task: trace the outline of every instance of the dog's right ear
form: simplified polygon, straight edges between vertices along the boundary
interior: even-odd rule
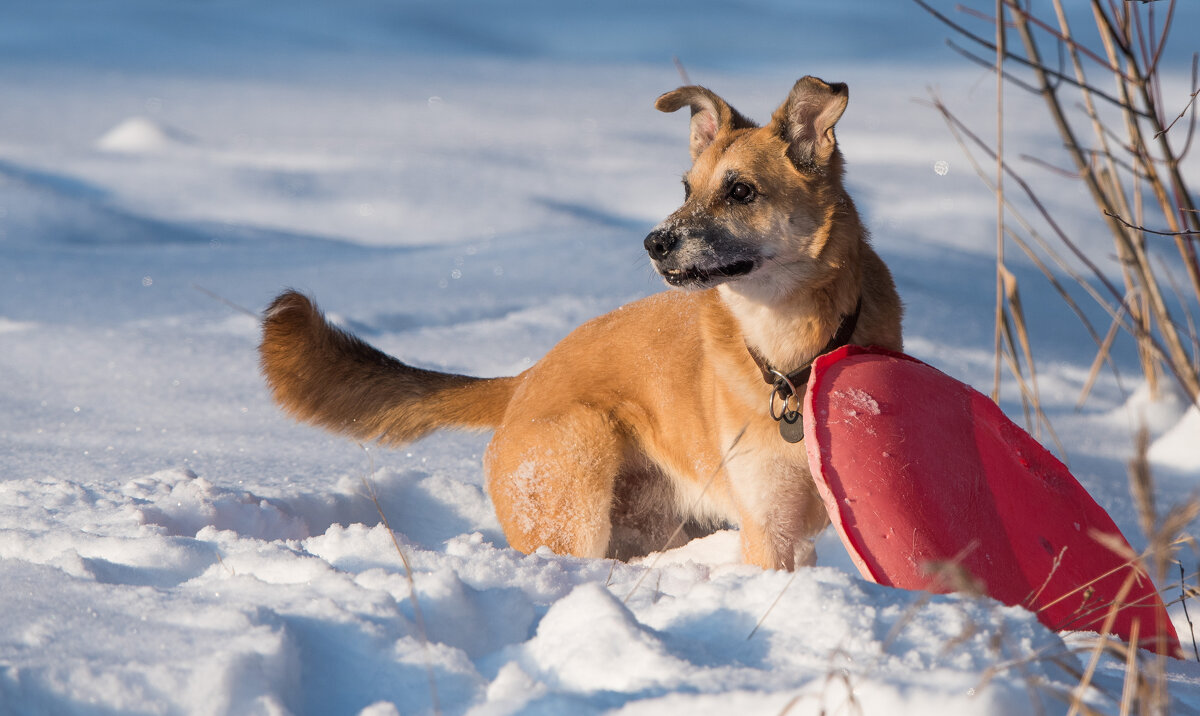
[[[739,113],[713,92],[701,86],[685,86],[659,96],[654,105],[657,109],[664,112],[674,112],[685,106],[691,107],[690,151],[693,161],[710,145],[719,133],[734,129],[751,128],[757,125]]]

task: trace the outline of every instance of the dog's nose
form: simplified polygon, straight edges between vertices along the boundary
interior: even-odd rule
[[[644,247],[653,259],[661,261],[667,257],[676,245],[678,240],[674,233],[660,229],[656,229],[647,236],[644,242]]]

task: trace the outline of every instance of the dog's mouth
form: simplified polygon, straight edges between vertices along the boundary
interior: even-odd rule
[[[695,266],[684,269],[661,269],[660,272],[667,283],[673,286],[691,286],[704,285],[722,282],[723,280],[743,276],[752,272],[756,266],[754,261],[747,259],[738,261],[725,265],[712,268],[700,268]]]

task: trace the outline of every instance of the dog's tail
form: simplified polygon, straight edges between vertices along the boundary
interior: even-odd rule
[[[293,417],[362,440],[375,440],[394,445],[410,442],[438,428],[489,429],[499,424],[518,382],[517,378],[482,379],[418,369],[391,358],[351,334],[329,324],[311,299],[297,292],[288,290],[276,298],[265,313],[260,354],[261,368],[277,402]]]

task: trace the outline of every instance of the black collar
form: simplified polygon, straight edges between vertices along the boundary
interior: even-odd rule
[[[769,413],[778,424],[782,438],[790,443],[797,443],[804,439],[804,431],[800,405],[801,397],[809,379],[813,363],[820,356],[848,344],[855,330],[861,310],[861,293],[853,313],[844,316],[833,338],[800,368],[786,375],[772,368],[759,352],[747,344],[747,349],[762,373],[764,381],[771,386]],[[775,405],[777,397],[781,399],[781,405],[777,413]],[[790,407],[794,395],[796,408]]]
[[[854,311],[844,316],[834,336],[821,350],[798,369],[786,375],[770,366],[769,362],[754,348],[747,343],[747,348],[752,358],[760,370],[765,383],[777,387],[801,386],[807,384],[812,365],[816,358],[847,344],[855,331],[860,314],[862,300],[860,295]]]

